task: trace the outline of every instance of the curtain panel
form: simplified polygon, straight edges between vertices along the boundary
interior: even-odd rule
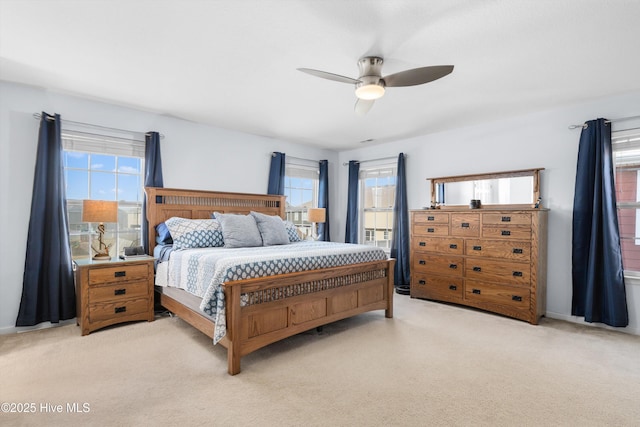
[[[320,208],[324,208],[326,213],[325,222],[320,224],[318,228],[319,232],[319,240],[324,241],[330,241],[329,203],[329,193],[328,170],[328,160],[321,160],[319,163],[319,183],[318,206]]]
[[[358,197],[359,175],[359,170],[360,166],[359,161],[349,161],[348,191],[347,214],[346,222],[345,243],[358,243]]]
[[[396,260],[394,275],[396,290],[400,293],[408,293],[410,288],[410,240],[406,180],[405,157],[403,153],[400,153],[398,158],[397,171],[396,190],[392,231],[392,239],[390,256]]]
[[[160,143],[160,136],[158,132],[148,132],[145,136],[145,187],[163,187],[163,180],[161,156]],[[145,253],[149,254],[149,226],[146,214],[147,196],[145,191],[143,199],[142,214],[142,240]]]
[[[58,114],[52,116],[42,111],[39,134],[25,261],[22,296],[16,326],[33,326],[43,322],[59,323],[60,320],[73,319],[76,315],[76,303],[67,217],[61,134],[61,120]]]
[[[284,195],[285,169],[285,153],[277,152],[272,153],[270,168],[268,186],[267,194],[280,195]]]
[[[572,259],[572,280],[573,286],[572,315],[584,317],[586,322],[600,322],[611,326],[624,327],[628,325],[628,316],[617,213],[610,125],[602,118],[587,122],[580,136],[573,211]]]

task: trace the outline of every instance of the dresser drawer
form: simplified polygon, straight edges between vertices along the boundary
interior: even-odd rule
[[[530,285],[530,263],[522,263],[508,262],[478,258],[467,258],[465,265],[465,277],[473,279],[516,285]]]
[[[463,266],[463,257],[440,255],[431,255],[420,253],[415,253],[413,260],[413,271],[419,273],[431,273],[455,276],[462,276],[464,271]]]
[[[464,250],[464,240],[460,238],[441,238],[419,237],[415,237],[412,241],[412,250],[420,252],[432,252],[457,255],[462,255]]]
[[[466,280],[464,297],[466,301],[471,301],[479,305],[483,303],[487,303],[500,305],[506,307],[514,308],[523,311],[528,311],[530,307],[530,293],[528,289],[524,288],[499,285],[471,280]]]
[[[449,214],[440,212],[424,211],[426,212],[416,212],[412,215],[414,215],[414,223],[440,224],[449,224]]]
[[[140,281],[106,285],[102,286],[93,286],[89,287],[89,303],[91,304],[104,301],[113,301],[129,299],[137,297],[143,297],[148,296],[149,290],[149,284],[147,280]]]
[[[123,265],[115,267],[95,268],[90,269],[88,273],[89,279],[89,285],[95,284],[121,282],[134,280],[147,279],[149,272],[149,268],[147,264],[140,264],[138,265]]]
[[[413,224],[413,234],[419,236],[449,236],[449,224],[424,224]]]
[[[479,237],[480,233],[480,214],[465,214],[453,213],[451,216],[451,235],[455,236],[474,237]]]
[[[117,319],[121,317],[125,317],[137,314],[145,313],[149,308],[150,303],[149,298],[139,298],[121,301],[105,302],[89,305],[89,320],[92,322]]]
[[[522,225],[531,226],[531,213],[506,213],[484,213],[482,223],[486,225]]]
[[[482,233],[482,237],[486,238],[499,239],[508,239],[531,240],[531,227],[520,227],[506,226],[502,227],[496,226],[483,226]]]
[[[463,298],[463,279],[458,277],[451,277],[432,275],[427,275],[418,273],[412,275],[411,296],[419,298],[426,298],[451,301],[461,301]]]
[[[465,241],[465,255],[495,258],[500,258],[505,260],[522,261],[530,262],[531,252],[531,242],[488,240],[469,239]]]

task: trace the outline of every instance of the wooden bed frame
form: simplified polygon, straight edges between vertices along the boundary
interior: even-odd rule
[[[224,284],[226,302],[226,336],[218,343],[227,348],[228,374],[239,374],[241,357],[267,345],[307,330],[369,311],[383,309],[387,318],[393,318],[393,271],[395,259],[360,264],[229,282]],[[147,216],[149,223],[149,246],[151,255],[155,246],[155,226],[172,216],[196,219],[209,218],[212,212],[246,214],[252,211],[285,217],[285,196],[172,189],[147,187]],[[214,331],[214,323],[200,311],[190,308],[171,297],[159,292],[158,297],[161,305],[185,321],[212,338]],[[241,298],[243,294],[248,296],[249,305],[241,306]]]

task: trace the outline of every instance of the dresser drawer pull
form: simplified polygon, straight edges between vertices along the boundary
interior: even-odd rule
[[[115,307],[114,312],[115,313],[122,313],[126,312],[126,306],[121,306],[123,307]]]
[[[422,265],[426,265],[426,261],[424,260],[419,260],[419,264]]]
[[[126,271],[117,271],[114,273],[114,277],[125,277],[126,275]]]
[[[449,285],[449,290],[453,290],[453,291],[457,290],[457,286],[455,285]]]
[[[427,232],[431,233],[435,232],[434,228],[427,228]]]
[[[126,293],[126,288],[122,288],[124,289],[118,289],[114,290],[114,295],[125,295]]]
[[[474,268],[473,266],[473,271],[477,272],[481,272],[481,267],[475,266]]]
[[[435,219],[435,217],[433,216],[428,216],[427,219],[429,221],[434,221]]]
[[[508,230],[502,230],[501,233],[502,236],[510,236],[511,234],[512,233]]]
[[[521,302],[522,301],[522,297],[521,296],[513,295],[512,298],[513,301],[517,301]]]
[[[480,246],[473,246],[473,250],[476,251],[481,251],[482,249],[482,247]]]
[[[504,222],[509,222],[511,221],[511,217],[509,216],[503,216],[502,218],[501,216],[501,221]]]
[[[419,246],[424,247],[426,246],[426,242],[419,242]]]
[[[523,249],[519,248],[514,248],[513,251],[514,254],[523,254]]]
[[[451,249],[457,249],[457,244],[450,244],[449,247]]]
[[[470,224],[468,223],[461,223],[461,227],[464,228],[469,228]]]
[[[473,289],[472,292],[474,294],[479,294],[477,295],[481,294],[481,290],[479,289]]]
[[[523,273],[519,271],[513,271],[513,276],[516,277],[522,277],[523,275]]]
[[[457,264],[450,264],[449,267],[451,269],[457,269],[458,265],[457,267]]]
[[[424,280],[419,280],[418,284],[419,283],[421,285],[426,285],[426,281]]]

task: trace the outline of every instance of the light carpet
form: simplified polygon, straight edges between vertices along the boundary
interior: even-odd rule
[[[0,413],[0,425],[83,425],[346,426],[640,426],[640,337],[544,318],[538,326],[479,311],[396,295],[394,319],[385,319],[383,311],[372,312],[326,326],[322,332],[310,331],[262,349],[242,359],[242,372],[234,377],[227,375],[226,349],[213,345],[208,338],[176,317],[161,317],[153,322],[141,322],[111,327],[81,338],[79,328],[74,325],[0,337],[0,401],[35,408],[35,413]]]

